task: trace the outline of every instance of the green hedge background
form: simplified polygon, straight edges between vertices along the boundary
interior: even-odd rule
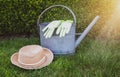
[[[74,11],[75,14],[77,18],[77,32],[82,32],[95,16],[98,15],[101,17],[97,24],[96,24],[92,30],[89,35],[93,37],[97,35],[98,35],[100,30],[103,25],[113,12],[114,4],[115,0],[79,0],[0,0],[0,35],[7,35],[22,34],[31,35],[35,35],[38,33],[37,29],[37,25],[36,25],[39,14],[46,8],[54,4],[61,4],[67,6]],[[68,11],[62,8],[54,8],[44,14],[42,18],[41,17],[42,22],[49,22],[56,19],[72,19],[72,17]]]

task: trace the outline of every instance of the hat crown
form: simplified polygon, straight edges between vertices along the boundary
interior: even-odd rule
[[[19,52],[22,56],[31,57],[35,57],[38,53],[39,55],[41,51],[42,53],[42,47],[37,45],[30,45],[28,46],[22,47]]]
[[[41,53],[44,53],[42,52],[43,50],[41,46],[37,45],[30,45],[22,47],[19,51],[19,56],[18,61],[23,64],[34,64],[39,62],[44,56],[45,55]]]

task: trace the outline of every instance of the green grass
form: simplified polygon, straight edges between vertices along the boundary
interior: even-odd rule
[[[41,69],[35,70],[25,70],[15,66],[11,64],[10,59],[11,55],[16,52],[23,46],[31,44],[39,44],[39,40],[40,39],[31,37],[32,38],[20,38],[8,39],[4,39],[0,40],[0,77],[120,77],[120,42],[116,41],[104,42],[106,41],[99,41],[91,39],[87,37],[79,46],[76,50],[76,51],[75,55],[67,56],[57,56],[55,57],[53,62],[48,66]]]

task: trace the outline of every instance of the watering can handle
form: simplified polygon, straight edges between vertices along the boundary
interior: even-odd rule
[[[74,19],[74,23],[76,26],[76,17],[72,10],[66,6],[62,5],[53,5],[49,7],[44,10],[43,11],[39,16],[37,22],[37,26],[39,26],[40,21],[40,17],[48,10],[54,7],[62,7],[67,9],[72,15]]]

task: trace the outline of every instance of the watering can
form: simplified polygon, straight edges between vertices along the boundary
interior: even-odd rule
[[[37,22],[38,29],[40,36],[40,40],[41,46],[48,48],[54,53],[52,54],[74,54],[75,52],[76,47],[78,46],[88,33],[97,21],[99,18],[99,16],[96,16],[93,20],[88,26],[81,34],[78,38],[77,41],[75,37],[76,33],[76,17],[72,10],[66,6],[62,5],[53,5],[49,7],[44,10],[39,16]],[[56,7],[62,7],[66,9],[72,14],[74,21],[70,30],[68,34],[65,36],[61,38],[57,35],[54,35],[50,38],[46,39],[44,36],[44,32],[41,30],[43,29],[50,23],[48,22],[40,23],[40,19],[43,14],[47,11],[52,8],[53,8]]]

